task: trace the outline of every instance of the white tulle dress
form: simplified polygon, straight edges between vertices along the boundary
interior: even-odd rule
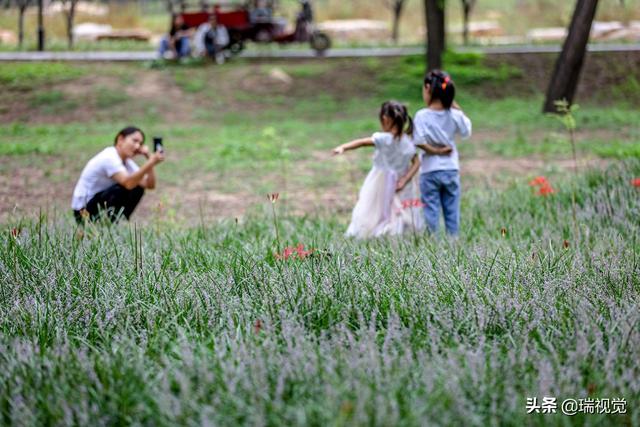
[[[368,174],[360,191],[358,200],[352,214],[351,222],[346,232],[346,236],[353,236],[357,238],[367,238],[385,235],[397,235],[408,231],[424,229],[424,215],[421,207],[417,206],[412,202],[420,200],[420,193],[417,173],[413,178],[400,192],[396,192],[397,181],[406,173],[416,152],[414,144],[410,136],[404,135],[399,138],[390,133],[384,132],[377,132],[372,135],[375,146],[372,169]]]

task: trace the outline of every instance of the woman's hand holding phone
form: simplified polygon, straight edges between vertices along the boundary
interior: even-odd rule
[[[155,137],[153,138],[154,146],[154,152],[164,152],[164,150],[161,137]]]

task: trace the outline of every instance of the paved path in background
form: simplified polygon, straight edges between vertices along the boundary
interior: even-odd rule
[[[382,57],[417,55],[424,53],[424,48],[418,47],[390,48],[367,48],[333,49],[329,50],[320,57],[310,50],[281,50],[274,46],[274,49],[252,50],[243,52],[239,57],[246,58],[337,58],[360,57]],[[113,52],[109,51],[95,52],[69,52],[0,52],[0,61],[150,61],[157,58],[156,52],[150,51]],[[519,46],[456,47],[457,52],[479,52],[487,54],[519,54],[542,53],[557,53],[561,51],[561,46],[557,45],[523,45]],[[619,52],[640,51],[640,44],[593,44],[588,46],[588,52]]]

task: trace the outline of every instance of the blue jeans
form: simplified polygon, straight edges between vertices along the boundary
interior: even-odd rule
[[[177,40],[175,44],[176,52],[175,52],[178,58],[187,57],[190,55],[189,37],[182,37]],[[164,36],[161,40],[159,50],[159,56],[162,57],[164,56],[165,52],[169,51],[171,48],[168,37]]]
[[[441,170],[420,174],[421,201],[425,204],[424,211],[426,223],[429,230],[434,233],[438,231],[440,212],[441,208],[443,212],[446,230],[449,235],[457,235],[459,231],[460,209],[460,200],[461,194],[459,170]]]

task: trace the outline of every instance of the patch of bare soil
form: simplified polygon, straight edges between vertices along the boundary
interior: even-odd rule
[[[3,97],[8,104],[6,111],[0,111],[0,123],[9,123],[13,122],[62,124],[72,122],[82,122],[95,120],[96,111],[92,89],[97,87],[117,91],[120,83],[113,76],[99,75],[88,75],[70,81],[37,88],[32,91],[17,91],[7,90]],[[32,100],[43,92],[59,91],[67,102],[63,103],[57,108],[52,108],[43,101],[39,101],[35,106]]]
[[[315,96],[328,95],[338,100],[347,100],[375,92],[375,84],[379,81],[375,68],[367,66],[366,61],[347,59],[327,59],[327,72],[312,72],[305,76],[298,76],[293,72],[289,82],[274,78],[272,70],[280,68],[286,72],[291,67],[308,65],[312,68],[318,66],[317,61],[300,60],[252,62],[238,66],[234,64],[229,67],[186,68],[179,71],[203,82],[202,91],[186,94],[175,81],[172,70],[145,70],[120,64],[116,68],[119,73],[129,73],[129,83],[117,75],[94,72],[92,68],[89,74],[74,80],[28,91],[18,91],[0,87],[0,123],[22,122],[33,123],[60,123],[89,121],[101,117],[125,117],[138,116],[150,107],[165,121],[171,123],[194,122],[194,113],[198,108],[207,111],[227,111],[257,112],[264,108],[266,98],[276,97],[283,103],[282,108],[293,108],[299,99],[312,100]],[[640,80],[640,52],[608,53],[588,53],[581,76],[576,101],[595,99],[610,104],[620,99],[640,105],[640,93],[624,91],[630,77]],[[523,71],[522,76],[509,79],[509,93],[522,95],[545,92],[557,55],[551,54],[510,54],[506,55],[487,55],[483,61],[488,67],[498,69],[504,64],[511,65]],[[96,105],[94,88],[127,94],[132,101],[124,105],[103,108]],[[60,91],[71,103],[58,109],[31,104],[38,91],[49,91]],[[488,81],[470,88],[471,92],[491,99],[505,97],[504,83]]]
[[[192,70],[194,77],[204,81],[204,88],[190,99],[193,106],[214,111],[225,111],[260,112],[268,105],[283,109],[293,109],[301,99],[311,100],[319,96],[329,96],[337,100],[348,100],[371,93],[377,80],[371,67],[349,60],[328,60],[327,72],[313,71],[308,75],[296,75],[295,70],[296,66],[306,66],[309,60],[296,60],[283,62],[273,61],[268,63],[254,62],[245,64],[241,67],[225,68],[214,68],[203,70]],[[309,64],[311,68],[319,65],[314,61]]]
[[[304,66],[308,61],[295,61],[262,63],[258,62],[248,63],[241,66],[150,70],[141,71],[137,68],[123,65],[114,68],[117,72],[100,73],[90,68],[87,75],[70,81],[19,91],[0,87],[0,96],[3,100],[0,110],[0,123],[22,122],[27,123],[59,123],[84,122],[100,119],[138,117],[151,110],[165,122],[183,124],[196,121],[195,113],[198,109],[211,112],[210,116],[215,117],[215,111],[259,112],[267,105],[272,105],[270,98],[277,99],[281,108],[293,108],[300,99],[310,100],[319,95],[329,95],[339,100],[348,100],[355,96],[359,97],[371,90],[376,81],[371,67],[349,60],[333,60],[325,72],[313,72],[308,76],[289,76],[289,82],[274,77],[273,71],[279,68],[286,71],[289,67]],[[173,72],[179,72],[188,79],[200,82],[202,89],[195,92],[185,92],[176,81]],[[97,102],[97,90],[112,96],[124,95],[129,99],[123,103],[104,106]],[[64,102],[57,100],[57,104],[46,105],[46,101],[33,102],[42,92],[61,92]],[[310,67],[318,66],[316,62],[310,62]]]
[[[62,182],[52,182],[42,167],[28,166],[15,166],[10,161],[10,157],[0,158],[0,169],[7,172],[0,175],[0,222],[4,222],[11,218],[29,217],[34,218],[42,211],[50,211],[57,210],[65,212],[70,210],[70,205],[73,188],[73,184]]]
[[[0,112],[0,123],[10,123],[14,122],[60,124],[76,122],[91,122],[97,118],[130,117],[130,112],[138,116],[146,106],[153,106],[163,120],[170,123],[184,123],[192,120],[194,106],[192,100],[183,93],[170,76],[156,71],[147,71],[132,75],[133,83],[126,84],[117,76],[94,73],[74,80],[28,90],[19,91],[0,88],[0,97],[4,98]],[[45,92],[61,92],[65,102],[54,105],[47,105],[45,101],[38,101],[35,105],[33,99]],[[126,101],[112,105],[103,106],[97,101],[98,91],[109,96],[120,97]]]
[[[556,159],[552,160],[528,157],[511,159],[491,157],[483,158],[461,159],[462,169],[461,175],[469,177],[471,182],[478,182],[478,178],[492,183],[498,176],[506,176],[527,178],[543,172],[550,169],[570,171],[574,169],[574,163],[572,159]],[[578,161],[578,170],[590,168],[602,168],[609,162],[600,158],[580,158]]]
[[[47,89],[56,89],[74,98],[81,98],[90,95],[90,89],[98,87],[113,91],[117,91],[121,89],[121,83],[117,77],[109,75],[95,74],[87,75],[74,80],[60,83]]]
[[[253,90],[262,90],[266,94],[279,94],[291,96],[293,100],[303,98],[311,98],[315,95],[330,95],[338,100],[348,100],[354,97],[361,97],[373,90],[377,77],[374,70],[360,62],[339,60],[333,62],[329,72],[319,72],[309,77],[299,77],[293,76],[291,83],[286,84],[275,79],[269,71],[278,68],[277,63],[269,67],[257,76],[258,78],[247,83],[247,89]],[[285,66],[282,70],[287,71]]]
[[[134,83],[126,86],[125,90],[127,95],[136,101],[141,102],[147,105],[152,105],[156,108],[159,115],[168,123],[185,123],[192,120],[193,115],[194,105],[191,98],[186,96],[180,88],[170,76],[157,71],[146,71],[136,75]]]
[[[32,109],[26,101],[23,93],[5,91],[7,92],[0,92],[0,97],[2,100],[2,107],[0,110],[0,124],[17,122],[19,121],[23,122],[28,120],[32,111]]]
[[[242,218],[268,204],[265,194],[258,194],[248,185],[230,195],[224,191],[224,181],[243,179],[242,177],[230,175],[221,180],[217,177],[203,174],[187,179],[183,186],[162,184],[161,173],[159,189],[147,192],[135,214],[136,221],[169,220],[194,224],[224,219]],[[305,183],[320,180],[322,171],[313,171],[311,163],[326,160],[326,153],[312,153],[308,161],[299,162],[290,173],[298,179],[288,179],[285,192],[281,177],[275,175],[264,178],[265,182],[281,183],[273,189],[284,193],[279,206],[294,215],[315,214],[327,214],[348,215],[355,204],[359,188],[365,177],[363,173],[344,166],[336,165],[342,176],[334,185],[311,186]],[[65,214],[70,212],[69,204],[76,176],[65,182],[51,183],[40,168],[30,167],[13,167],[5,158],[0,163],[1,169],[9,171],[0,178],[0,223],[12,218],[27,217],[36,218],[40,209],[50,212],[54,209]],[[573,169],[572,159],[560,159],[548,160],[532,158],[521,158],[507,159],[491,157],[461,159],[463,186],[468,188],[501,185],[504,177],[528,179],[551,169],[560,171]],[[603,168],[608,162],[602,159],[580,158],[578,168]]]
[[[621,98],[636,105],[640,105],[640,93],[618,93],[616,88],[627,84],[630,77],[640,80],[640,52],[593,52],[586,55],[585,62],[582,69],[575,99],[577,103],[593,99],[610,104],[615,102]],[[545,94],[557,59],[557,54],[515,54],[487,55],[484,60],[485,64],[491,68],[497,69],[503,64],[514,66],[522,70],[522,76],[510,79],[508,85],[509,93],[523,95],[536,93]],[[501,83],[486,82],[474,89],[480,91],[489,98],[500,98],[505,96],[505,86]]]

